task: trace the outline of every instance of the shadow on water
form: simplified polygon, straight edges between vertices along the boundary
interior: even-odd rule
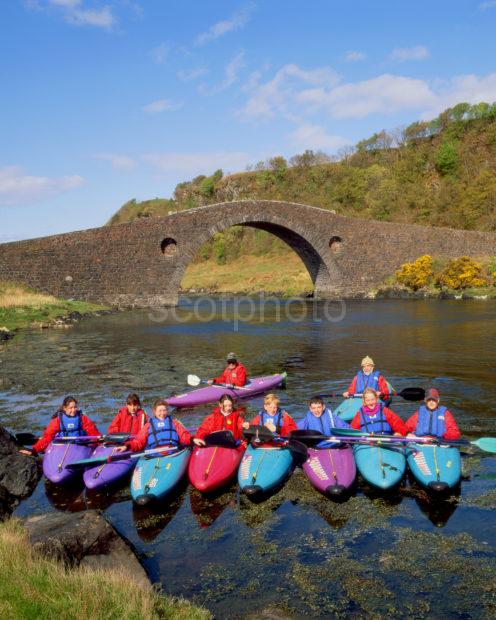
[[[203,494],[193,487],[190,487],[189,496],[191,510],[195,517],[198,524],[201,528],[209,528],[220,516],[228,506],[235,508],[237,504],[237,487],[233,487],[227,490],[221,489],[211,494]]]

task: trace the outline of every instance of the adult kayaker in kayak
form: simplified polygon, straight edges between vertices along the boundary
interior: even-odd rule
[[[309,409],[304,418],[298,421],[297,428],[301,430],[311,430],[320,432],[327,436],[332,435],[332,428],[350,428],[349,424],[337,416],[333,414],[331,410],[327,407],[321,397],[313,397],[309,403]]]
[[[398,436],[405,436],[407,433],[407,427],[400,417],[387,407],[380,401],[376,392],[373,388],[366,388],[363,393],[362,401],[363,405],[356,414],[351,423],[352,428],[373,434],[386,434]]]
[[[219,406],[215,408],[213,412],[204,419],[197,430],[193,441],[196,446],[205,446],[204,437],[214,432],[222,430],[228,430],[232,432],[235,440],[242,440],[242,435],[243,425],[245,421],[241,414],[245,410],[239,409],[234,409],[234,400],[229,394],[223,394],[219,400]]]
[[[149,420],[148,416],[142,408],[140,400],[137,394],[132,393],[127,396],[125,407],[120,408],[118,412],[109,426],[108,431],[109,434],[116,433],[128,433],[133,436],[136,436],[143,428]]]
[[[264,404],[263,408],[255,418],[250,423],[246,422],[242,426],[247,429],[251,425],[259,425],[264,426],[273,433],[276,433],[282,436],[288,436],[290,432],[297,429],[297,425],[290,415],[279,407],[280,399],[276,394],[267,394],[264,399]]]
[[[360,395],[364,393],[367,388],[373,388],[377,393],[381,400],[388,401],[391,395],[386,380],[378,370],[374,370],[375,366],[373,359],[369,356],[362,358],[361,369],[353,379],[347,390],[343,394],[344,398],[349,398],[354,396],[355,394]]]
[[[35,455],[45,450],[52,441],[58,437],[68,437],[99,436],[100,432],[94,423],[78,409],[78,404],[76,399],[71,396],[65,397],[59,410],[53,415],[51,420],[45,429],[42,437],[32,446],[31,450],[21,449],[20,452],[24,454]]]
[[[221,384],[227,387],[244,387],[247,381],[247,375],[245,367],[238,361],[235,353],[231,352],[227,355],[226,362],[227,360],[227,365],[222,374],[218,377],[208,381],[209,384]]]
[[[440,396],[437,389],[432,387],[427,390],[423,405],[407,420],[406,425],[407,430],[410,436],[441,438],[448,440],[454,440],[459,439],[461,435],[452,413],[444,406],[440,404]]]
[[[125,445],[117,448],[116,453],[127,449],[135,452],[139,452],[145,449],[152,450],[162,447],[179,447],[191,444],[191,435],[183,425],[170,414],[167,403],[163,400],[157,400],[153,406],[153,415],[134,439],[127,440]]]

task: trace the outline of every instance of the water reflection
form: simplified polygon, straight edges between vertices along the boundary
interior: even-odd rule
[[[193,487],[190,487],[189,497],[191,510],[195,517],[198,524],[202,529],[210,527],[224,511],[229,506],[233,508],[237,505],[237,487],[235,486],[227,491],[221,489],[215,493],[206,495],[201,493]]]
[[[133,519],[137,534],[142,541],[149,543],[156,539],[172,520],[181,507],[186,497],[186,490],[183,484],[173,495],[169,496],[166,503],[152,503],[146,506],[139,506],[133,503],[132,508]]]

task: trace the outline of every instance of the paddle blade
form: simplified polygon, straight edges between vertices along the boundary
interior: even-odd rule
[[[409,388],[406,388],[395,395],[398,396],[405,400],[414,402],[423,400],[425,397],[425,389],[418,387],[413,387]]]
[[[16,441],[20,444],[23,445],[33,445],[37,440],[38,439],[34,434],[25,432],[27,433],[17,433],[15,436]]]
[[[369,433],[364,432],[360,430],[349,428],[333,428],[332,430],[332,434],[338,436],[356,436],[358,437],[365,436],[365,437],[369,435]]]
[[[243,430],[243,436],[251,441],[258,443],[263,442],[261,443],[273,441],[276,437],[273,433],[263,426],[257,425],[253,425],[246,429]]]
[[[308,455],[307,446],[301,442],[291,438],[288,442],[287,446],[296,462],[301,463],[307,459]]]
[[[475,445],[480,449],[487,452],[496,453],[496,438],[484,437],[477,440],[469,442],[474,445]]]
[[[112,433],[104,436],[105,443],[117,444],[121,444],[130,439],[130,433],[119,432],[117,433]]]
[[[201,383],[201,379],[197,376],[192,374],[189,374],[187,377],[187,381],[188,385],[195,387],[199,385]]]
[[[206,436],[204,439],[206,446],[212,447],[214,446],[230,448],[236,448],[238,444],[237,443],[231,431],[227,430],[221,430],[219,431],[213,432]]]
[[[101,457],[99,458],[90,458],[81,460],[66,464],[65,467],[71,470],[76,470],[76,471],[99,465],[107,462],[107,457]]]
[[[312,446],[317,444],[321,442],[325,437],[321,432],[308,429],[300,429],[292,431],[291,430],[290,437],[291,440],[295,439],[307,446]]]

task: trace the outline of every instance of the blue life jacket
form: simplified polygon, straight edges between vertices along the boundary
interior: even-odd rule
[[[376,370],[367,375],[361,370],[357,374],[357,380],[355,390],[355,394],[362,394],[366,388],[371,388],[378,391],[379,387],[378,383],[380,375],[381,375],[380,371]]]
[[[415,431],[416,436],[433,436],[442,437],[446,431],[445,418],[445,412],[447,411],[447,407],[440,405],[433,411],[429,410],[426,405],[420,405],[418,412],[418,419]]]
[[[153,449],[167,445],[171,445],[178,446],[180,442],[178,434],[174,427],[172,417],[168,415],[163,421],[156,418],[150,418],[150,425],[146,447],[146,449]]]
[[[63,411],[59,411],[57,415],[59,420],[60,429],[56,436],[57,437],[75,437],[86,436],[86,432],[82,426],[82,416],[81,411],[77,411],[76,416],[69,416]]]
[[[280,433],[282,427],[283,419],[283,413],[281,409],[278,409],[275,416],[271,416],[264,410],[260,411],[259,414],[260,421],[260,425],[264,426],[268,422],[272,422],[276,427],[276,433]]]
[[[385,416],[382,402],[379,406],[379,410],[373,419],[367,414],[364,406],[361,407],[360,412],[360,429],[365,432],[379,434],[391,434],[393,433],[392,429]]]
[[[343,420],[336,416],[326,407],[321,416],[317,417],[309,410],[304,418],[297,423],[298,429],[307,429],[320,432],[327,436],[332,434],[332,428],[349,428],[349,425]]]

